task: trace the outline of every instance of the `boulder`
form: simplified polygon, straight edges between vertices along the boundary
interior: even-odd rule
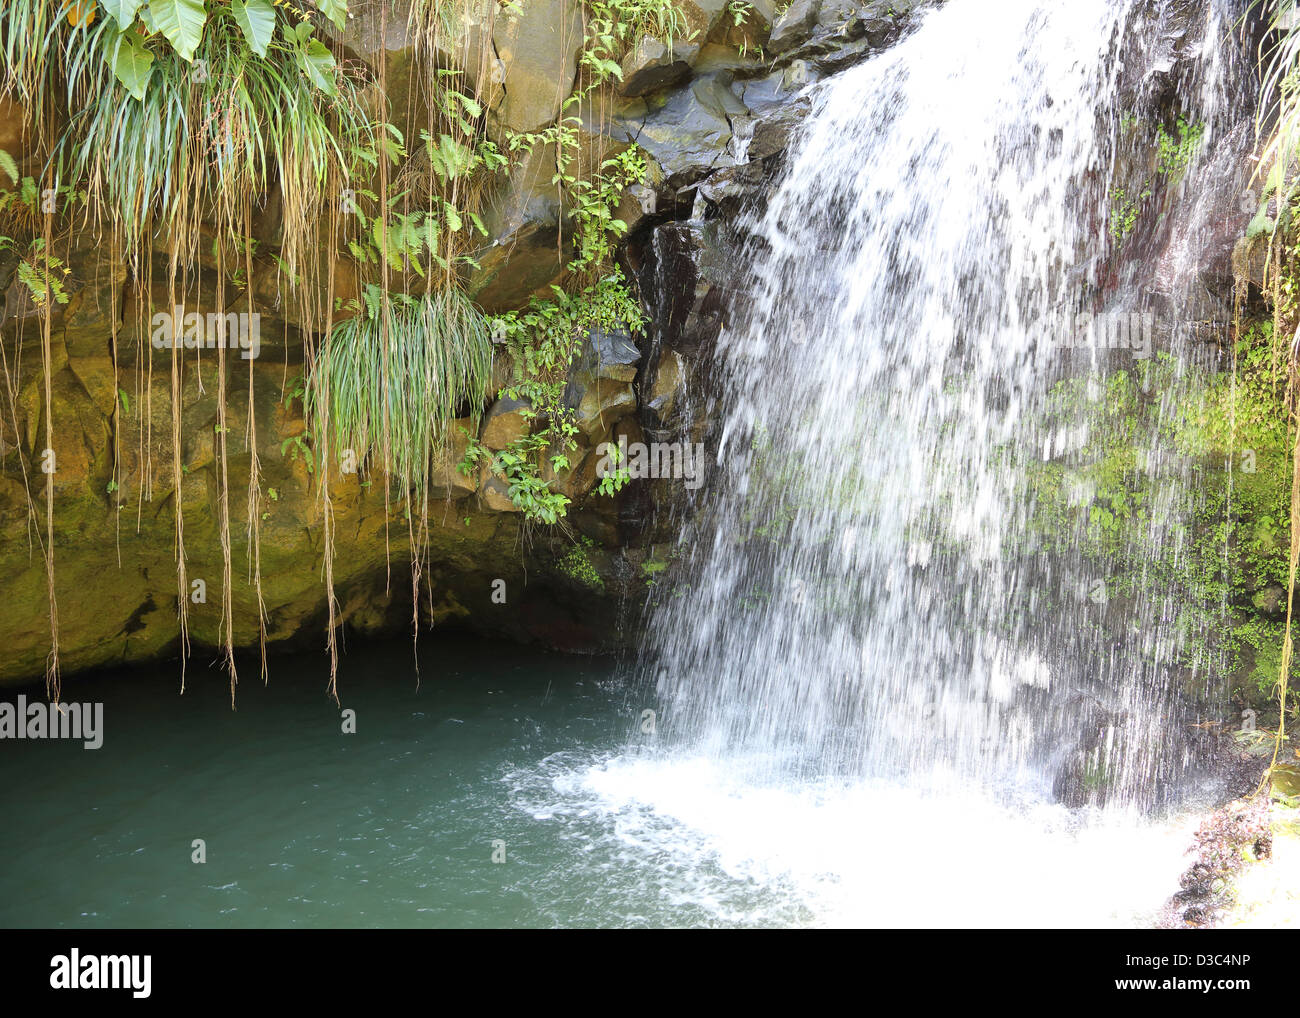
[[[646,37],[630,50],[621,65],[623,78],[618,88],[619,95],[630,97],[641,96],[676,85],[690,74],[691,62],[699,52],[699,45],[676,42],[670,47],[658,39]]]
[[[806,42],[810,39],[817,22],[822,0],[796,0],[779,16],[773,24],[765,51],[771,56],[778,56],[789,51]]]
[[[445,444],[434,453],[429,476],[431,494],[438,498],[457,499],[473,494],[476,489],[476,478],[473,473],[465,474],[458,468],[465,455],[470,436],[477,432],[477,422],[470,418],[463,418],[452,421],[445,438]]]
[[[811,100],[804,95],[793,101],[780,105],[767,116],[758,120],[754,126],[747,151],[750,160],[766,158],[784,150],[797,127],[806,119],[811,109]]]
[[[720,72],[697,79],[689,87],[665,96],[654,96],[649,104],[649,110],[638,130],[624,128],[625,136],[620,140],[634,141],[652,156],[662,170],[667,188],[674,189],[693,182],[714,168],[733,163],[727,149],[733,135],[731,118],[748,115],[748,110],[731,89],[731,74]]]
[[[478,267],[472,268],[465,283],[470,294],[487,313],[494,314],[522,308],[532,294],[545,291],[564,277],[570,256],[567,249],[568,234],[554,186],[550,182],[556,171],[555,147],[550,145],[537,148],[522,159],[488,202],[482,218],[493,240],[473,253]]]
[[[656,413],[661,420],[669,417],[680,394],[684,391],[687,373],[685,363],[680,354],[673,350],[667,349],[661,353],[648,389],[644,390],[646,407]]]
[[[505,449],[529,433],[531,425],[531,405],[523,401],[500,397],[494,404],[485,418],[480,439],[483,445],[492,450],[497,451]]]
[[[419,143],[419,129],[427,125],[424,98],[432,84],[428,79],[429,68],[420,51],[422,34],[433,44],[433,56],[440,68],[461,72],[456,84],[458,90],[476,95],[487,109],[495,108],[504,96],[493,48],[492,25],[497,16],[493,0],[464,0],[434,11],[425,10],[425,16],[440,18],[440,30],[429,35],[426,27],[412,22],[413,0],[351,0],[346,28],[341,32],[326,20],[321,24],[324,35],[347,50],[377,73],[382,61],[384,69],[384,101],[392,121],[402,131],[409,151]]]
[[[625,331],[608,332],[594,327],[589,331],[581,354],[571,368],[565,395],[566,405],[575,410],[578,428],[592,441],[612,424],[636,409],[636,399],[632,388],[641,354]]]
[[[572,92],[576,76],[577,60],[584,38],[582,7],[579,0],[517,0],[518,14],[508,8],[497,17],[492,33],[492,41],[504,72],[504,98],[489,120],[501,140],[508,131],[529,133],[538,131],[555,121],[563,102]]]

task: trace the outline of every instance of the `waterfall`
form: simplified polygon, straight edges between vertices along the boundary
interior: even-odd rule
[[[1147,807],[1169,798],[1198,756],[1190,726],[1219,696],[1212,617],[1180,618],[1183,604],[1203,595],[1168,570],[1188,555],[1192,461],[1168,439],[1169,424],[1194,397],[1197,373],[1217,363],[1202,324],[1223,328],[1229,312],[1206,297],[1197,263],[1227,204],[1244,208],[1250,112],[1233,43],[1238,4],[1135,0],[949,0],[891,49],[807,89],[812,109],[793,140],[776,191],[740,224],[743,288],[715,350],[721,416],[709,450],[715,463],[682,554],[686,583],[656,610],[644,667],[662,705],[661,735],[677,746],[740,762],[759,783],[811,776],[900,780],[927,788],[1031,789],[1050,799]],[[1115,483],[1143,504],[1102,553],[1080,549],[1119,510],[1101,497],[1083,451],[1092,447],[1107,403],[1120,390],[1143,411],[1135,456]],[[1131,140],[1138,122],[1160,117],[1170,74],[1177,76],[1182,118],[1199,133],[1172,162]],[[1049,506],[1041,495],[1045,476],[1062,498]]]

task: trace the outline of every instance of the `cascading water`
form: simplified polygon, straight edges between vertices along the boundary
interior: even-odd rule
[[[1161,727],[1175,725],[1169,671],[1185,637],[1171,625],[1181,591],[1165,589],[1158,604],[1127,598],[1130,638],[1117,643],[1102,619],[1112,596],[1105,572],[1067,552],[1045,553],[1035,529],[1042,507],[1027,502],[1025,476],[1036,464],[1062,462],[1090,425],[1086,406],[1071,419],[1052,414],[1050,385],[1080,368],[1079,312],[1095,313],[1094,390],[1116,371],[1150,390],[1159,352],[1173,362],[1193,357],[1185,335],[1187,279],[1176,279],[1159,307],[1138,284],[1105,286],[1102,271],[1126,271],[1107,225],[1117,198],[1118,100],[1135,59],[1158,65],[1165,27],[1158,4],[1011,0],[992,19],[986,5],[955,1],[938,10],[893,50],[813,90],[813,109],[779,189],[753,228],[750,306],[721,339],[727,407],[705,537],[691,554],[691,593],[668,604],[656,621],[659,687],[676,732],[706,740],[714,751],[759,751],[775,769],[877,775],[958,774],[962,781],[1033,775],[1083,729],[1101,725],[1109,742],[1095,762],[1119,801],[1148,801],[1186,762],[1165,756]],[[1212,147],[1223,74],[1215,55],[1231,24],[1210,6],[1201,69],[1205,151]],[[1146,534],[1123,554],[1142,557],[1181,538],[1174,508],[1153,480]],[[1141,104],[1141,77],[1124,98]],[[1154,433],[1146,450],[1151,463],[1160,458]]]
[[[763,880],[775,873],[830,894],[814,912],[857,923],[996,921],[1063,924],[1126,921],[1096,903],[1123,899],[1122,878],[1143,873],[1134,827],[1104,848],[1091,838],[1125,811],[1073,813],[1082,804],[1143,809],[1172,799],[1195,760],[1195,712],[1216,700],[1212,609],[1189,622],[1184,606],[1207,596],[1172,568],[1189,553],[1194,464],[1169,436],[1171,423],[1195,401],[1195,379],[1217,356],[1196,323],[1226,323],[1226,308],[1205,299],[1198,261],[1223,227],[1224,196],[1239,236],[1250,116],[1233,47],[1234,4],[1031,0],[949,0],[888,52],[810,88],[811,112],[793,140],[776,193],[742,225],[743,295],[718,341],[722,420],[714,445],[717,465],[683,554],[687,582],[656,611],[645,668],[661,705],[656,747],[591,772],[586,781],[608,800],[695,828],[733,870]],[[1196,142],[1140,153],[1132,126],[1167,102],[1171,73]],[[928,913],[917,886],[932,866],[956,873],[955,838],[972,866],[968,919],[956,918],[946,888]],[[1135,454],[1118,466],[1103,457],[1115,403],[1142,408]],[[902,854],[920,867],[904,899],[886,903],[875,882]],[[1098,470],[1110,470],[1140,508],[1122,507],[1094,490]],[[1153,870],[1177,872],[1176,840],[1151,835]],[[1059,874],[1076,871],[1075,911],[1063,903]],[[895,827],[907,851],[875,853]],[[1025,884],[1010,911],[999,879]],[[1153,908],[1161,894],[1150,887],[1133,895]]]

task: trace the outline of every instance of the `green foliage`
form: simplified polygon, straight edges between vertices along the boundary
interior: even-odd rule
[[[360,463],[377,450],[382,456],[385,469],[406,488],[424,488],[432,453],[445,438],[445,425],[464,404],[476,415],[487,398],[491,376],[492,352],[486,320],[461,292],[454,288],[420,298],[385,292],[374,286],[367,286],[361,313],[333,327],[307,381],[303,410],[316,433],[329,435],[334,451],[352,449]]]
[[[1197,152],[1204,134],[1204,124],[1190,124],[1184,117],[1178,116],[1176,124],[1176,138],[1168,134],[1161,125],[1157,130],[1157,172],[1173,182],[1180,180]]]
[[[614,472],[601,478],[596,488],[597,494],[612,497],[622,490],[631,480],[630,475],[626,467],[618,467]],[[617,465],[620,461],[621,454],[617,445],[611,444],[607,449],[607,454],[611,463]]]
[[[1092,575],[1105,576],[1110,596],[1156,598],[1176,590],[1177,626],[1184,636],[1182,664],[1192,673],[1216,680],[1225,674],[1236,677],[1236,692],[1257,705],[1267,700],[1276,686],[1280,666],[1287,567],[1291,466],[1285,416],[1280,410],[1287,359],[1267,323],[1246,330],[1237,345],[1235,374],[1190,372],[1167,354],[1100,377],[1069,379],[1052,389],[1047,421],[1063,428],[1086,423],[1087,444],[1065,460],[1027,465],[1024,503],[1033,507],[1028,522],[1033,545],[1054,556],[1080,556]],[[1144,454],[1153,441],[1187,471],[1187,481],[1157,489]],[[1143,541],[1164,514],[1188,521],[1158,547]],[[1161,394],[1181,393],[1181,405],[1161,407]],[[1133,554],[1138,543],[1152,556]]]
[[[584,44],[578,59],[579,68],[586,72],[590,82],[586,91],[610,79],[623,80],[619,61],[624,52],[646,37],[655,38],[671,48],[675,40],[686,38],[689,27],[682,11],[673,0],[587,0],[589,14]]]
[[[1122,245],[1135,226],[1143,202],[1150,198],[1152,191],[1148,184],[1143,186],[1140,194],[1131,196],[1124,188],[1116,188],[1112,191],[1109,224],[1110,234],[1117,245]]]
[[[590,561],[588,550],[594,547],[594,543],[591,539],[583,536],[557,564],[560,572],[586,586],[603,592],[605,587],[603,579]]]
[[[357,187],[346,210],[356,221],[359,230],[345,242],[360,266],[377,265],[384,261],[396,272],[412,271],[421,278],[426,277],[425,258],[446,274],[457,263],[473,262],[467,255],[457,254],[457,242],[469,242],[471,238],[486,238],[489,232],[476,212],[460,207],[446,192],[481,171],[496,172],[508,162],[489,139],[469,145],[445,133],[435,137],[423,129],[420,136],[437,184],[421,198],[408,189],[389,196],[382,215],[379,211],[380,198],[372,189]],[[348,149],[354,177],[367,168],[375,170],[381,158],[396,166],[408,156],[401,133],[392,123],[372,124],[372,143],[356,143]],[[443,94],[467,104],[466,109],[482,115],[476,103],[453,90]],[[412,200],[421,201],[428,207],[410,209]]]
[[[47,255],[45,237],[38,236],[39,224],[46,214],[42,209],[47,196],[52,199],[56,214],[69,211],[85,201],[85,194],[66,186],[50,189],[54,194],[44,195],[31,175],[21,177],[13,158],[6,152],[0,149],[0,168],[16,187],[0,189],[0,225],[17,235],[0,234],[0,252],[10,251],[17,256],[16,275],[38,308],[44,308],[51,302],[64,306],[70,301],[63,282],[71,270],[52,252]]]
[[[594,180],[572,182],[569,187],[569,193],[574,204],[577,256],[567,267],[576,272],[591,266],[601,266],[612,256],[614,244],[627,232],[627,224],[613,215],[628,188],[645,180],[648,168],[637,147],[633,146],[602,163]]]
[[[550,182],[562,189],[573,212],[575,227],[575,256],[568,266],[571,271],[598,269],[608,261],[618,240],[627,233],[627,224],[613,215],[628,188],[645,181],[649,170],[640,149],[634,145],[603,161],[590,180],[580,178],[574,168],[580,118],[568,116],[542,131],[524,134],[512,132],[507,141],[508,150],[515,155],[527,154],[539,146],[555,145],[557,169]]]
[[[238,208],[277,181],[283,195],[290,264],[315,221],[326,186],[343,173],[342,146],[370,129],[352,80],[337,71],[328,50],[288,5],[270,10],[277,31],[268,34],[267,0],[251,0],[239,6],[195,0],[113,4],[107,17],[71,30],[50,14],[52,3],[20,0],[0,10],[0,53],[5,65],[7,88],[33,110],[65,95],[69,121],[55,144],[53,163],[58,179],[90,180],[93,198],[110,212],[129,245],[139,242],[155,214],[166,235],[189,237],[195,226],[180,217],[210,202],[229,227]]]
[[[592,327],[612,332],[622,329],[635,334],[642,330],[645,318],[638,303],[627,289],[621,273],[618,269],[578,294],[569,294],[554,286],[552,299],[533,298],[526,309],[494,318],[494,326],[504,335],[514,363],[514,375],[499,395],[529,404],[524,414],[530,423],[530,432],[491,458],[491,470],[509,484],[509,498],[530,521],[551,524],[564,516],[570,499],[554,490],[541,474],[544,465],[556,473],[570,468],[569,454],[577,448],[575,412],[564,400],[568,369],[581,351],[583,338]],[[459,469],[468,475],[490,454],[472,441]]]
[[[1168,133],[1161,124],[1155,127],[1155,151],[1156,179],[1148,178],[1137,188],[1130,189],[1117,187],[1112,189],[1109,219],[1109,232],[1116,245],[1121,246],[1134,229],[1143,206],[1152,196],[1157,183],[1166,189],[1177,186],[1199,149],[1205,129],[1203,124],[1189,122],[1181,115],[1176,119],[1175,135]],[[1141,126],[1141,122],[1131,114],[1120,117],[1120,131],[1125,134],[1135,133]]]
[[[1295,191],[1296,179],[1292,169],[1300,149],[1300,21],[1295,17],[1300,11],[1295,0],[1270,0],[1264,14],[1269,20],[1269,32],[1277,42],[1261,55],[1261,71],[1257,107],[1256,133],[1262,150],[1256,174],[1262,179],[1264,192],[1276,192],[1284,205]]]
[[[276,22],[274,10],[269,0],[232,0],[231,8],[232,14],[239,26],[250,48],[259,57],[266,57],[274,31]]]
[[[308,430],[301,434],[288,437],[281,442],[280,451],[281,455],[292,462],[296,462],[301,458],[305,463],[308,473],[314,473],[315,467],[315,457],[310,444],[311,440],[311,434]]]

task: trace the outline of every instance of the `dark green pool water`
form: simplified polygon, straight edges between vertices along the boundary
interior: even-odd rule
[[[418,687],[408,642],[350,647],[340,673],[340,707],[325,697],[326,663],[316,656],[274,660],[268,687],[249,666],[232,713],[223,673],[192,664],[183,697],[174,666],[72,678],[63,699],[103,702],[103,748],[91,751],[72,741],[0,739],[0,925],[11,927],[388,927],[1132,925],[1147,922],[1177,879],[1189,833],[1172,825],[1072,813],[1029,791],[1013,804],[956,777],[951,793],[915,790],[895,781],[810,774],[800,760],[781,781],[770,757],[711,754],[706,745],[666,747],[641,731],[642,710],[659,708],[650,695],[618,679],[613,661],[550,655],[494,643],[442,640],[423,643]],[[356,734],[342,734],[341,709],[356,711]],[[7,691],[3,699],[39,698],[40,688]],[[205,841],[206,863],[192,862],[195,838]]]
[[[727,876],[702,848],[674,858],[657,823],[630,803],[608,804],[584,779],[626,755],[643,706],[613,676],[613,662],[542,654],[480,643],[442,641],[424,646],[418,686],[408,643],[351,648],[340,673],[340,708],[324,696],[324,662],[316,657],[273,661],[269,686],[256,681],[254,668],[240,684],[234,713],[222,673],[192,665],[183,697],[174,666],[71,679],[65,701],[104,701],[104,745],[93,752],[70,740],[1,741],[0,924],[7,926],[496,926],[669,925],[798,921],[805,910],[747,878]],[[343,734],[340,709],[356,711],[356,734]],[[192,862],[194,839],[205,840],[206,863]]]

